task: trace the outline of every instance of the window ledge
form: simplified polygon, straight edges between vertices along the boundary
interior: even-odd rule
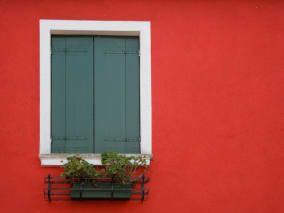
[[[60,166],[66,163],[67,161],[67,159],[66,158],[70,156],[77,155],[81,157],[87,161],[88,162],[94,165],[102,165],[101,160],[101,154],[39,154],[39,157],[41,161],[41,166]],[[153,155],[151,154],[124,154],[127,156],[144,156],[146,159],[146,164],[149,165],[150,165],[150,161],[152,160]]]

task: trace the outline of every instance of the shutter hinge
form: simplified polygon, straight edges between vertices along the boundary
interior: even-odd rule
[[[104,138],[104,141],[109,142],[141,142],[141,137],[108,137]]]

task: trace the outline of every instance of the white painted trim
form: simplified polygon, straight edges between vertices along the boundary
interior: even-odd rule
[[[51,69],[51,59],[50,55],[51,51],[51,34],[78,35],[106,35],[129,36],[139,36],[140,40],[140,109],[141,131],[141,154],[152,154],[152,134],[151,83],[151,45],[150,22],[142,21],[89,21],[67,20],[40,20],[40,156],[48,154],[52,157],[51,150]],[[50,160],[48,160],[41,158],[42,165],[58,165],[58,159],[47,158]],[[95,158],[92,162],[95,164],[99,164]]]
[[[69,157],[73,155],[71,154],[40,154],[39,157],[41,160],[41,165],[44,166],[61,166],[67,162],[67,157]],[[101,160],[101,155],[99,154],[76,154],[81,157],[89,163],[93,164],[94,165],[102,165]],[[130,154],[126,154],[126,156],[143,156],[143,157],[146,161],[146,165],[150,165],[150,162],[152,158],[152,155],[131,154]]]

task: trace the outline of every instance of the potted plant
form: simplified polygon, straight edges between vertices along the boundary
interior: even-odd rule
[[[70,195],[72,199],[130,199],[134,182],[133,179],[137,174],[138,168],[141,167],[144,171],[146,168],[146,159],[142,156],[131,156],[121,155],[115,152],[103,152],[102,155],[102,160],[103,168],[96,168],[78,156],[72,156],[66,159],[69,161],[63,165],[64,171],[61,175],[70,180],[72,189]]]
[[[87,197],[92,196],[92,192],[87,189],[90,189],[94,187],[94,177],[101,175],[96,171],[92,165],[78,156],[72,156],[67,158],[67,163],[63,165],[64,171],[61,175],[62,176],[63,176],[70,181],[72,189],[70,196],[74,199],[82,197]]]

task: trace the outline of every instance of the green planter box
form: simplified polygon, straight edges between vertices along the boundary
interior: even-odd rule
[[[83,189],[81,193],[81,198],[80,196],[80,183],[74,183],[70,195],[72,199],[130,199],[132,192],[133,184],[127,184],[113,183],[113,185],[114,191],[108,190],[103,190],[106,189],[112,189],[112,183],[110,182],[98,182],[94,183],[84,183],[81,187]],[[96,190],[91,190],[92,188],[96,188]]]

